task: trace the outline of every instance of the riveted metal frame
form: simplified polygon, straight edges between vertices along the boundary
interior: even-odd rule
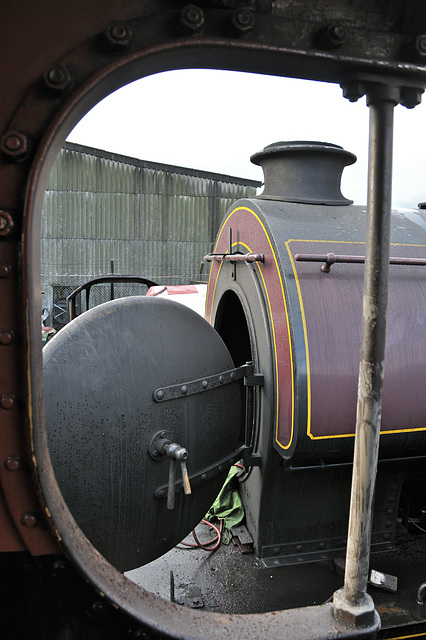
[[[14,4],[4,3],[0,9],[2,69],[0,79],[3,94],[0,103],[0,209],[4,212],[0,240],[0,326],[4,340],[0,342],[0,396],[15,399],[0,408],[0,484],[7,510],[3,509],[8,551],[27,549],[34,557],[65,551],[98,598],[105,599],[121,610],[123,632],[138,623],[164,637],[229,637],[229,633],[248,637],[280,637],[285,627],[290,637],[370,637],[379,623],[358,631],[335,621],[331,606],[246,617],[205,614],[166,603],[129,582],[100,557],[74,523],[60,495],[49,460],[43,421],[43,396],[41,367],[39,247],[41,201],[50,168],[67,133],[90,107],[111,91],[141,76],[182,67],[214,67],[307,78],[343,84],[345,95],[353,101],[365,93],[365,87],[378,82],[398,88],[401,103],[411,107],[417,105],[426,82],[425,53],[426,12],[419,2],[375,2],[375,12],[370,11],[368,0],[344,1],[318,7],[318,3],[253,0],[249,6],[224,0],[184,6],[170,2],[105,0],[100,5],[94,0],[22,2]]]

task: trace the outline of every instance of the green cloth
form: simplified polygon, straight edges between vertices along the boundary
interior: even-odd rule
[[[207,513],[205,519],[211,522],[215,520],[223,520],[222,542],[228,545],[232,537],[231,528],[241,523],[244,518],[244,510],[239,493],[236,488],[238,485],[235,475],[241,470],[236,466],[232,466],[229,472],[226,480],[222,488],[215,501]]]

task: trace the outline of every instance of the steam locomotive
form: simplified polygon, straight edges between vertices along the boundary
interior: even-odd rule
[[[201,519],[213,501],[231,465],[241,458],[248,476],[240,486],[246,521],[256,554],[266,569],[330,561],[345,557],[352,464],[361,324],[366,210],[343,197],[339,188],[343,168],[357,158],[337,145],[298,141],[274,143],[251,158],[265,169],[265,188],[257,198],[237,201],[227,213],[218,235],[214,252],[205,256],[211,267],[206,308],[208,323],[175,302],[137,297],[115,300],[88,311],[68,325],[44,349],[47,434],[53,469],[67,506],[81,529],[100,553],[122,572],[151,561],[178,543]],[[401,555],[401,540],[409,547],[403,552],[410,557],[422,538],[426,503],[421,489],[426,479],[424,470],[425,404],[422,381],[425,364],[424,279],[421,266],[426,264],[426,233],[409,215],[395,211],[392,241],[386,368],[383,397],[382,430],[373,519],[371,563],[386,568],[385,579],[404,584],[399,561],[391,563],[395,550]],[[414,597],[404,605],[406,623],[419,606]],[[125,326],[123,346],[118,349],[114,337]],[[395,625],[394,616],[382,616],[383,627]],[[309,604],[312,596],[309,589],[299,604]],[[400,596],[396,588],[391,597],[394,604]],[[424,582],[420,571],[417,587]]]
[[[424,298],[425,225],[423,209],[390,213],[392,114],[397,103],[412,109],[419,103],[426,84],[424,61],[426,18],[423,2],[346,1],[327,3],[211,0],[195,4],[103,1],[54,2],[25,0],[0,6],[1,52],[0,161],[0,496],[1,636],[7,638],[230,638],[404,638],[426,636],[424,556],[425,505],[424,450]],[[340,194],[340,172],[354,157],[336,145],[307,142],[276,143],[253,157],[265,169],[265,191],[257,198],[237,202],[226,215],[213,252],[206,311],[207,321],[167,300],[125,299],[87,311],[46,345],[44,378],[40,332],[40,218],[44,187],[55,157],[67,133],[98,100],[125,83],[154,72],[196,65],[291,76],[342,84],[344,96],[353,102],[365,95],[370,112],[370,168],[368,209],[353,206]],[[267,570],[285,572],[288,592],[299,592],[276,610],[244,615],[201,611],[161,599],[122,575],[166,552],[194,527],[214,499],[231,465],[241,460],[246,470],[240,490],[257,559]],[[345,572],[345,586],[327,602],[320,587],[335,570],[333,563]],[[387,355],[383,358],[388,266],[390,262]],[[367,595],[365,581],[369,562],[376,571]],[[116,349],[115,332],[119,325],[123,349]],[[246,106],[249,96],[238,96],[238,109]]]

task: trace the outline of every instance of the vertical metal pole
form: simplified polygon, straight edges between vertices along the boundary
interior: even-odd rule
[[[359,373],[356,430],[349,527],[344,587],[334,594],[334,613],[336,618],[355,626],[366,626],[373,624],[375,614],[373,601],[367,593],[373,502],[379,445],[386,331],[386,320],[389,262],[392,171],[393,111],[399,100],[399,90],[382,85],[373,85],[367,93],[367,103],[370,110],[369,160],[367,225],[363,304],[361,359]]]

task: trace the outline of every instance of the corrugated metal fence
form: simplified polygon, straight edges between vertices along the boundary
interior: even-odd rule
[[[67,320],[64,311],[65,297],[75,288],[94,277],[111,273],[113,267],[114,273],[145,276],[161,284],[180,284],[207,280],[207,270],[200,271],[203,255],[210,251],[223,216],[233,201],[241,197],[255,195],[259,182],[140,160],[66,142],[59,155],[50,175],[43,206],[41,244],[41,275],[44,307],[51,313],[57,329]],[[138,286],[128,286],[117,295],[144,293]]]

